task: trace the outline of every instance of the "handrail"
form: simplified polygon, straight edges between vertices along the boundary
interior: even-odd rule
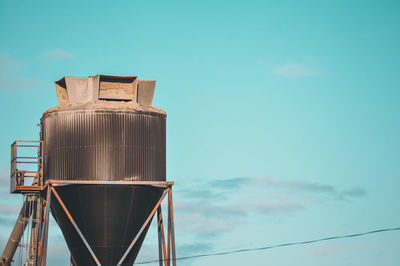
[[[31,193],[35,191],[41,191],[43,188],[43,141],[16,140],[12,143],[11,148],[11,163],[10,176],[11,180],[10,185],[10,189],[11,193],[23,193],[27,192]],[[29,166],[22,167],[28,164],[37,164],[37,171],[25,168]],[[25,184],[25,178],[33,178],[32,184]],[[21,150],[24,151],[21,156],[18,156]],[[38,145],[29,145],[32,143],[38,143]],[[25,148],[37,148],[35,150]],[[32,153],[38,155],[36,156],[32,156]],[[28,145],[24,144],[19,143],[27,143]]]

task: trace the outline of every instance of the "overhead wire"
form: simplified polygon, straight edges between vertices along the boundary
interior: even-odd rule
[[[197,258],[206,257],[219,256],[245,252],[265,250],[275,248],[291,246],[311,244],[312,243],[327,241],[338,239],[351,238],[367,235],[379,233],[392,231],[396,231],[400,230],[400,226],[395,228],[388,228],[380,229],[366,232],[344,235],[327,237],[318,239],[304,241],[296,242],[292,242],[274,245],[260,247],[252,248],[239,249],[235,250],[221,252],[211,253],[200,254],[182,257],[179,257],[175,259],[177,261]],[[138,262],[134,264],[146,264],[158,262],[163,260],[153,260],[149,261]]]

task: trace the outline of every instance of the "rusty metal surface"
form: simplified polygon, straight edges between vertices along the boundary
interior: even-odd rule
[[[40,233],[40,239],[38,253],[39,261],[38,266],[46,266],[47,252],[48,233],[49,225],[49,216],[51,200],[51,188],[49,187],[48,186],[46,195],[42,195],[46,197],[46,198],[45,202],[42,217],[43,215],[42,222],[42,229]]]
[[[3,252],[0,258],[0,265],[11,265],[12,258],[13,258],[26,227],[27,223],[25,222],[29,217],[31,214],[30,212],[31,210],[27,208],[28,204],[28,199],[26,199],[22,207],[19,215],[7,243],[4,248]]]
[[[44,181],[51,180],[102,180],[117,181],[121,180],[134,181],[166,181],[166,170],[165,115],[157,113],[131,112],[117,110],[113,111],[87,110],[72,110],[70,111],[58,111],[45,114],[41,120],[42,128],[42,139],[44,143]]]
[[[174,181],[115,181],[95,180],[50,180],[46,182],[45,187],[49,185],[54,186],[80,185],[141,185],[155,187],[166,188],[171,186],[174,185]]]
[[[154,93],[155,89],[156,81],[148,80],[139,80],[137,88],[137,101],[139,105],[144,105],[151,106],[153,101]]]
[[[132,249],[135,245],[146,229],[150,224],[151,220],[152,220],[155,213],[162,202],[164,198],[169,192],[172,189],[168,188],[163,192],[163,193],[160,199],[159,200],[155,205],[153,209],[150,213],[147,218],[142,225],[140,229],[136,234],[132,241],[128,247],[125,251],[123,255],[120,259],[117,265],[119,266],[124,264],[126,260]]]
[[[45,185],[51,188],[56,200],[51,201],[52,213],[62,231],[76,265],[133,265],[155,212],[160,205],[162,196],[167,194],[174,182],[166,182],[166,114],[164,110],[152,106],[155,85],[155,81],[139,81],[136,76],[126,77],[99,75],[94,77],[84,78],[65,77],[56,83],[57,91],[60,105],[45,112],[41,120],[41,139],[43,143],[43,180]],[[170,225],[172,221],[168,220],[168,247],[171,240]],[[164,249],[164,258],[170,258]]]
[[[167,257],[165,240],[164,227],[163,221],[162,210],[161,206],[159,206],[157,210],[157,220],[158,234],[158,238],[159,258],[159,266],[163,266],[167,261]]]
[[[94,97],[93,96],[93,91],[90,86],[88,78],[78,77],[65,77],[65,81],[68,95],[69,102],[85,102],[92,101]]]
[[[92,249],[80,230],[75,221],[68,210],[64,203],[60,197],[58,193],[54,188],[55,187],[50,187],[59,204],[65,213],[65,215],[66,215],[81,239],[87,249],[92,257],[97,266],[101,266],[101,265],[97,257],[94,253]]]
[[[99,99],[118,100],[136,101],[137,93],[137,85],[138,81],[136,76],[116,76],[104,75],[100,75],[99,94]]]
[[[70,185],[66,186],[53,187],[53,192],[56,191],[63,203],[65,208],[56,200],[51,200],[51,209],[54,217],[61,229],[66,240],[69,249],[77,265],[96,265],[93,258],[82,239],[71,222],[71,216],[101,265],[106,266],[113,266],[117,265],[121,258],[137,235],[140,235],[130,249],[124,258],[122,265],[133,265],[149,227],[151,220],[143,227],[150,214],[155,214],[152,211],[159,201],[165,188],[161,188],[138,185]],[[68,209],[69,217],[67,215],[64,209]]]
[[[39,193],[43,188],[43,169],[42,165],[43,159],[42,155],[43,145],[42,141],[17,140],[12,143],[11,148],[10,185],[10,193],[16,193],[35,192]]]
[[[172,191],[171,189],[168,195],[168,203],[169,207],[168,208],[168,235],[170,240],[169,241],[171,240],[171,247],[172,265],[175,266],[176,266],[176,258],[175,239],[174,219],[173,202],[172,195]],[[168,246],[169,248],[169,243]],[[170,261],[169,264],[170,266]]]
[[[55,82],[59,104],[60,105],[66,105],[72,103],[81,103],[94,102],[100,99],[103,100],[120,100],[137,102],[137,92],[138,80],[137,76],[122,76],[100,75],[95,76],[85,77],[69,77],[67,76]],[[148,81],[144,81],[145,84]]]

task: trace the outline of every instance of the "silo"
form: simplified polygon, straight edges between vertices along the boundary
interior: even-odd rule
[[[166,182],[166,112],[152,105],[155,81],[140,80],[135,76],[120,76],[98,75],[87,77],[64,77],[56,82],[58,106],[45,111],[41,119],[40,174],[36,177],[35,189],[43,199],[43,210],[40,214],[44,224],[48,223],[45,212],[50,208],[53,216],[61,229],[71,254],[71,263],[77,265],[133,265],[155,212],[158,211],[159,254],[161,260],[168,261],[172,258],[175,266],[175,253],[172,206],[172,182]],[[168,244],[165,243],[160,201],[168,194],[169,203],[168,228]],[[39,228],[38,257],[42,256],[47,244],[47,230],[46,225]],[[15,191],[23,193],[29,189],[17,185]],[[45,265],[45,250],[43,258],[38,265]],[[16,184],[22,183],[17,180]]]

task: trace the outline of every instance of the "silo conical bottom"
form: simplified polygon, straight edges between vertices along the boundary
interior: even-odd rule
[[[160,198],[164,189],[147,186],[125,185],[68,185],[54,187],[60,196],[88,243],[99,260],[102,266],[113,266],[117,264],[149,215]],[[51,202],[51,206],[52,214],[61,229],[70,251],[74,259],[78,266],[96,265],[76,231],[55,197],[53,196]],[[148,229],[150,222],[132,249],[122,265],[132,265],[136,258]]]

